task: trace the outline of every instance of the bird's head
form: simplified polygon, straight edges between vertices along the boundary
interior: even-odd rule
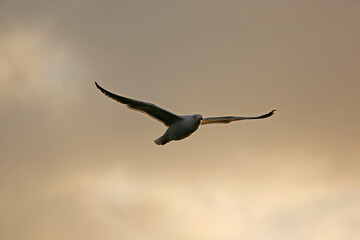
[[[193,114],[195,115],[192,115],[194,119],[196,119],[200,121],[203,119],[202,115],[198,114]]]

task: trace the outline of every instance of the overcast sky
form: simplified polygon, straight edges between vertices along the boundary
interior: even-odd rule
[[[334,1],[330,0],[301,1],[293,0],[257,1],[93,1],[1,0],[0,5],[0,229],[2,239],[17,240],[80,240],[150,240],[233,240],[238,239],[261,240],[318,240],[359,239],[360,229],[360,2],[355,0]],[[165,130],[164,126],[142,114],[127,109],[103,95],[95,88],[94,81],[111,91],[124,96],[151,102],[178,114],[201,114],[205,117],[230,115],[249,116],[263,114],[277,107],[276,115],[265,120],[237,122],[226,125],[204,125],[189,138],[162,146],[153,143]]]

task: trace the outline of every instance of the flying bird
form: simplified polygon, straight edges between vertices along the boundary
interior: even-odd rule
[[[151,103],[141,101],[117,95],[106,90],[99,85],[95,82],[96,87],[104,94],[109,97],[121,103],[126,105],[129,109],[137,111],[144,113],[153,118],[161,122],[168,127],[165,133],[160,137],[153,141],[158,145],[163,145],[171,141],[176,140],[180,140],[185,138],[189,136],[193,133],[198,129],[200,125],[212,124],[217,123],[229,123],[235,121],[254,119],[260,119],[267,118],[273,115],[276,110],[275,108],[270,112],[266,114],[255,117],[241,117],[233,116],[215,117],[203,118],[201,114],[185,115],[183,116],[172,113],[155,105]]]

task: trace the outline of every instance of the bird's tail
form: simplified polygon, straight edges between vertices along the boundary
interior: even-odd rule
[[[163,136],[161,136],[161,137],[153,141],[158,145],[163,145],[169,142],[169,140],[168,140]]]

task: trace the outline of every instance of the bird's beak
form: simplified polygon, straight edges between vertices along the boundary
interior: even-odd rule
[[[202,118],[204,117],[200,117],[200,120],[204,119]]]

